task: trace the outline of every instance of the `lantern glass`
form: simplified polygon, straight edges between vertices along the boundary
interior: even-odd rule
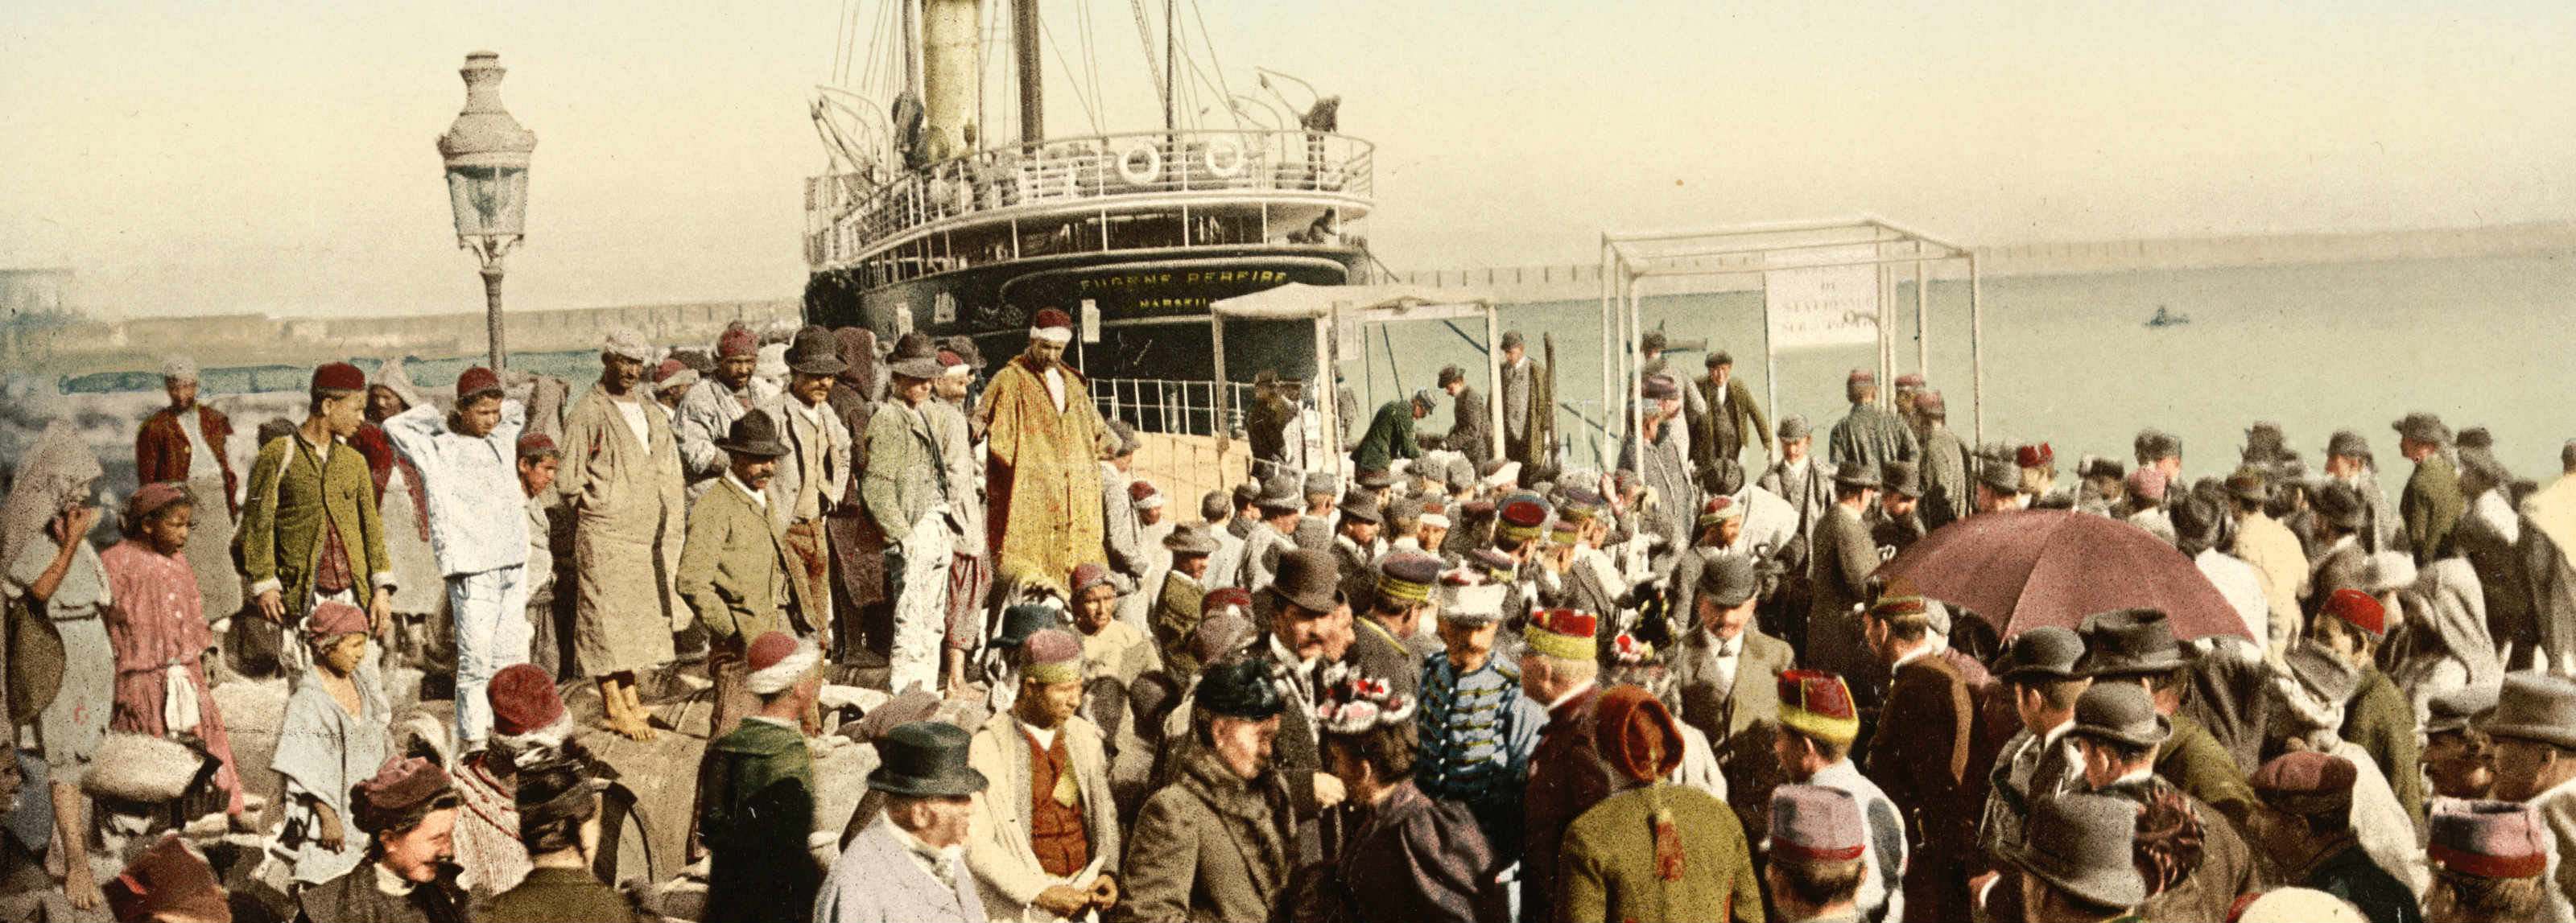
[[[514,236],[522,234],[526,208],[527,170],[523,167],[458,166],[450,166],[446,172],[457,233],[460,238],[476,236]]]

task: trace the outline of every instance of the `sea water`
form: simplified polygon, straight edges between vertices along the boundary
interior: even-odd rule
[[[2049,442],[2066,477],[2084,453],[2133,461],[2131,443],[2141,427],[2158,427],[2183,438],[2185,471],[2193,477],[2224,475],[2236,465],[2248,426],[2276,422],[2313,471],[2321,469],[2326,441],[2336,429],[2352,429],[2367,439],[2393,491],[2409,471],[2390,424],[2410,411],[2433,411],[2455,430],[2484,425],[2495,434],[2497,456],[2515,475],[2546,483],[2558,475],[2560,447],[2576,433],[2568,399],[2576,347],[2576,253],[1990,277],[1983,281],[1984,441]],[[1732,353],[1734,371],[1758,396],[1775,395],[1774,415],[1803,414],[1821,435],[1848,411],[1842,389],[1849,370],[1877,367],[1872,345],[1783,350],[1766,370],[1761,293],[1754,291],[1656,296],[1650,279],[1640,306],[1644,328]],[[1536,357],[1546,334],[1556,343],[1559,430],[1574,465],[1616,451],[1601,429],[1601,303],[1590,300],[1501,305],[1501,328],[1524,332]],[[1403,323],[1369,336],[1367,356],[1342,362],[1346,383],[1363,392],[1362,414],[1415,388],[1430,387],[1442,364],[1477,369],[1482,331],[1469,324]],[[1978,432],[1967,283],[1938,281],[1929,286],[1929,382],[1945,396],[1951,428],[1967,440]],[[1911,279],[1896,287],[1896,370],[1918,371]],[[1695,378],[1705,375],[1704,353],[1670,353],[1668,369]],[[1445,432],[1451,414],[1445,400],[1418,428]],[[2186,325],[2147,327],[2159,308],[2191,318]]]

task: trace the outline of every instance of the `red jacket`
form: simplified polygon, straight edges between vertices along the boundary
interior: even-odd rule
[[[192,447],[178,420],[175,408],[164,407],[141,424],[136,441],[136,464],[139,484],[187,481],[192,461]],[[215,453],[223,477],[227,513],[237,518],[239,510],[237,477],[223,448],[233,431],[227,416],[203,404],[198,404],[200,435]]]

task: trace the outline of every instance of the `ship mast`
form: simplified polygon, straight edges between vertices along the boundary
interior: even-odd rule
[[[1014,11],[1013,35],[1018,66],[1021,140],[1028,150],[1034,152],[1044,139],[1042,61],[1040,56],[1041,24],[1039,19],[1038,0],[1012,0]]]

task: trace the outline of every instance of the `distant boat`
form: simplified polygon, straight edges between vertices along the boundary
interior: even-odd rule
[[[2176,314],[2169,312],[2166,306],[2159,305],[2156,314],[2144,323],[2146,327],[2157,328],[2184,325],[2191,322],[2190,316],[2186,314]]]

